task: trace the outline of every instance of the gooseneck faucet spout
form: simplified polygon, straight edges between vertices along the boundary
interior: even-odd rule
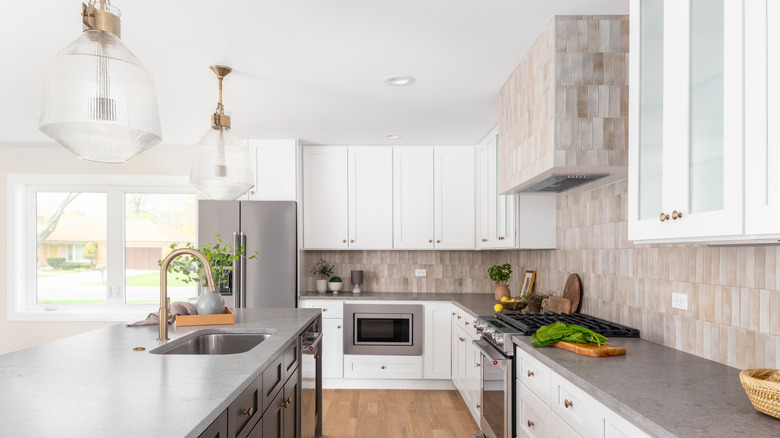
[[[173,251],[161,262],[160,275],[160,297],[159,320],[159,333],[158,340],[163,341],[168,340],[168,321],[170,314],[170,300],[167,295],[167,271],[170,263],[180,255],[191,255],[199,259],[204,266],[208,285],[212,293],[216,290],[211,265],[207,258],[200,252],[194,249],[188,248],[180,248]]]

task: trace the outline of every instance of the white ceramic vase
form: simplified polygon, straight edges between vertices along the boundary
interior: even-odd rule
[[[328,281],[324,279],[319,279],[317,280],[316,281],[316,289],[318,293],[326,293]]]
[[[224,299],[219,292],[214,292],[208,291],[202,293],[198,298],[196,306],[197,313],[201,315],[212,314],[218,314],[223,313],[225,305]]]
[[[328,282],[328,286],[330,290],[336,294],[341,290],[343,286],[343,282]]]

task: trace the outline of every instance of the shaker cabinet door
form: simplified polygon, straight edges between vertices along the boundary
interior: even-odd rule
[[[339,146],[315,146],[304,148],[303,157],[304,176],[303,181],[303,203],[304,249],[348,249],[348,194],[347,163],[347,148]]]

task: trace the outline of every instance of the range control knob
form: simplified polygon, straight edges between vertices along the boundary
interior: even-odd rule
[[[494,332],[492,336],[494,343],[499,346],[503,346],[504,344],[503,334],[498,332]]]
[[[484,328],[482,332],[483,336],[490,339],[495,331],[495,328],[491,326],[488,326]]]
[[[473,325],[477,333],[477,334],[481,334],[486,326],[486,324],[480,320],[476,320],[476,318],[473,323]]]

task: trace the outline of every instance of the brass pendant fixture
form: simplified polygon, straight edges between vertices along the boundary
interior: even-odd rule
[[[246,145],[231,132],[231,117],[225,113],[222,101],[222,87],[223,79],[233,70],[229,67],[221,65],[213,65],[209,68],[217,76],[219,85],[219,98],[216,110],[211,116],[211,128],[196,145],[193,157],[190,178],[190,183],[208,198],[218,200],[234,200],[254,186],[254,177],[251,170],[249,153]]]
[[[39,127],[41,131],[84,160],[113,163],[125,162],[160,142],[162,138],[153,77],[120,39],[121,31],[120,11],[111,5],[109,0],[91,0],[86,4],[82,4],[83,33],[50,61],[46,71],[41,118]]]

